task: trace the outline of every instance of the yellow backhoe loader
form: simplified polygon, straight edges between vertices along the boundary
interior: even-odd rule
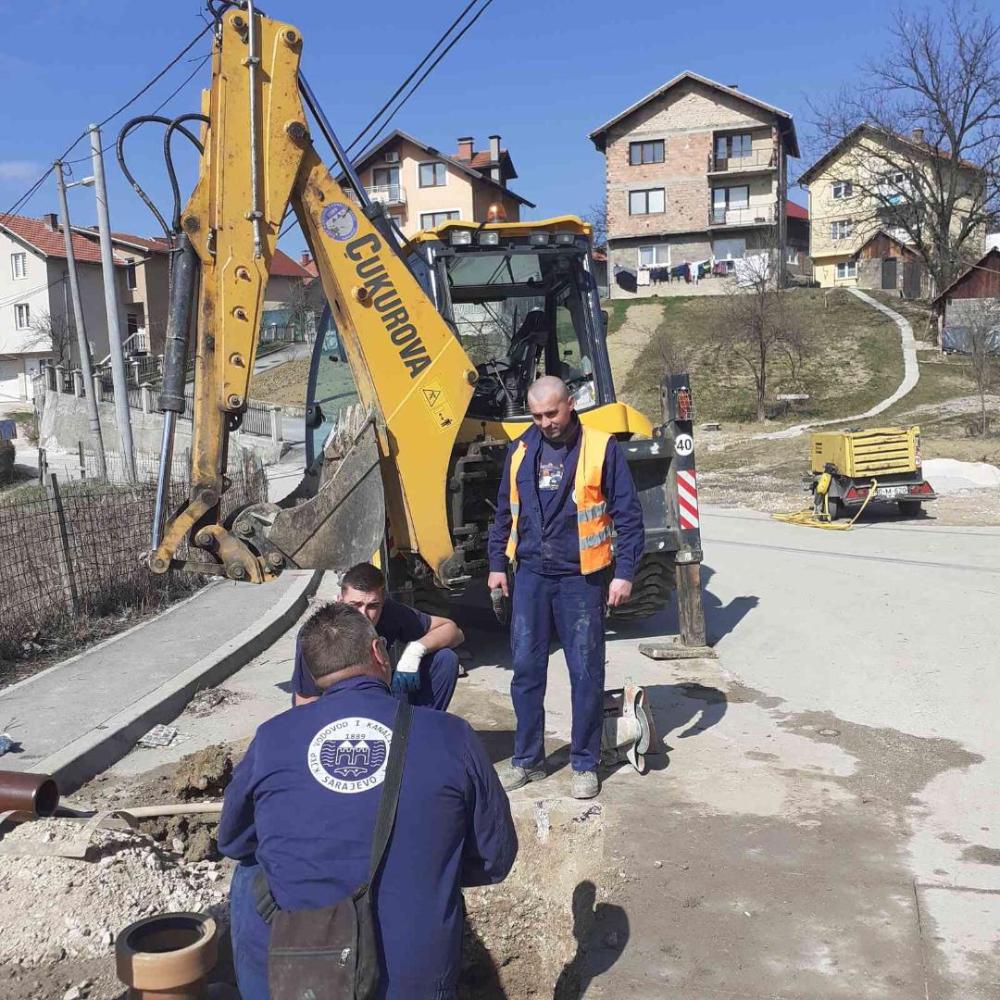
[[[485,544],[506,447],[531,424],[525,407],[527,385],[541,373],[557,374],[568,382],[583,421],[614,433],[624,445],[646,513],[646,552],[626,615],[648,615],[665,605],[678,578],[698,597],[682,602],[682,621],[695,645],[705,642],[697,580],[701,554],[692,432],[693,404],[686,375],[664,380],[664,421],[659,425],[616,399],[590,251],[590,226],[570,215],[541,222],[449,223],[408,242],[401,239],[379,204],[373,204],[299,69],[303,39],[296,28],[262,16],[250,4],[217,4],[211,87],[202,103],[202,124],[199,180],[179,219],[160,403],[165,419],[155,533],[148,565],[156,574],[181,569],[263,584],[287,567],[343,569],[382,550],[393,578],[453,591],[486,574]],[[309,463],[302,482],[286,501],[243,508],[225,524],[219,519],[228,441],[246,409],[271,258],[289,205],[301,225],[329,303],[329,319],[317,339],[309,387]],[[184,381],[189,339],[195,342],[191,493],[179,510],[166,511],[174,424],[185,405]],[[314,127],[333,149],[343,183],[337,183],[313,146]]]

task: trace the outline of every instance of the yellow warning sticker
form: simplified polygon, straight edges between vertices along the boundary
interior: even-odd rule
[[[420,392],[440,428],[445,429],[452,425],[454,418],[451,408],[439,383],[431,383],[420,388]]]

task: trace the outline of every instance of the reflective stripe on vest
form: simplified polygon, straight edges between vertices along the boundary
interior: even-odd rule
[[[574,484],[574,497],[576,501],[581,573],[587,575],[607,567],[612,562],[612,521],[607,512],[607,503],[602,490],[603,465],[610,434],[582,425],[581,440]],[[521,440],[511,456],[509,476],[510,490],[509,499],[512,519],[510,536],[506,549],[507,559],[515,559],[518,538],[517,527],[520,508],[517,475],[527,450],[526,444]]]

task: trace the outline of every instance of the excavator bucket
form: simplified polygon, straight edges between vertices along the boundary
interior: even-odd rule
[[[274,566],[343,571],[359,562],[370,560],[380,547],[385,531],[386,517],[375,414],[355,405],[342,412],[329,435],[322,451],[295,491],[280,504],[261,504],[243,510],[234,526],[236,535],[244,538]]]

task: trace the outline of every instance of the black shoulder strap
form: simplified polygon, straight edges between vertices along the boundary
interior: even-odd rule
[[[413,709],[406,698],[399,701],[394,724],[383,788],[377,815],[370,859],[368,886],[374,882],[380,867],[394,827]]]

